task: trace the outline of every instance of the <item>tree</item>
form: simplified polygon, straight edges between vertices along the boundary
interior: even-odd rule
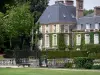
[[[6,9],[5,4],[14,5],[15,4],[15,0],[0,0],[0,11],[4,13],[6,12]]]
[[[89,15],[87,14],[91,14],[95,11],[91,9],[89,10],[84,9],[84,16]]]
[[[30,45],[30,42],[28,41],[32,40],[30,38],[32,35],[30,35],[30,32],[32,32],[32,28],[33,28],[33,40],[35,46],[36,44],[37,37],[40,37],[41,34],[39,32],[39,23],[37,23],[38,20],[40,16],[46,7],[48,3],[48,1],[46,0],[12,0],[14,1],[10,0],[5,0],[3,1],[5,6],[5,4],[10,4],[6,6],[10,6],[10,8],[7,7],[5,8],[9,10],[7,11],[6,12],[4,19],[4,25],[6,30],[4,31],[6,31],[7,39],[5,39],[6,42],[9,37],[9,40],[10,48],[15,44],[12,44],[14,39],[17,38],[17,40],[18,40],[22,41],[20,47],[21,45],[20,49],[21,47],[22,49],[22,45],[24,43],[24,39],[28,39],[27,40]],[[28,1],[29,1],[31,2],[27,4]],[[4,5],[3,7],[5,7]]]
[[[31,9],[30,7],[31,13],[32,11],[34,15],[35,13],[34,18],[35,18],[34,21],[36,23],[43,12],[46,8],[48,4],[49,0],[30,0],[31,2]]]
[[[3,25],[3,20],[4,14],[0,12],[0,48],[2,48],[4,44],[4,35],[5,29]]]
[[[28,36],[30,37],[30,33],[32,29],[32,26],[35,30],[36,28],[36,27],[34,23],[34,19],[32,14],[31,13],[29,9],[30,9],[29,3],[26,3],[21,5],[19,4],[16,6],[11,7],[11,8],[7,13],[5,17],[5,21],[4,24],[6,28],[6,31],[8,35],[10,42],[9,40],[10,44],[10,49],[12,46],[12,38],[15,37],[20,37],[20,38],[22,42],[20,43],[22,43],[20,48],[22,48],[24,38]]]

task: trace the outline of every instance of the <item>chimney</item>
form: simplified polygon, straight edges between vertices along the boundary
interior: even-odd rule
[[[73,0],[65,0],[65,4],[69,6],[73,6],[74,2]]]
[[[94,7],[94,15],[96,16],[100,16],[100,6],[96,6],[98,7]]]
[[[56,0],[55,3],[55,4],[58,3],[63,3],[64,5],[64,1],[62,0]]]
[[[78,19],[84,16],[83,11],[83,0],[76,0],[76,18]]]

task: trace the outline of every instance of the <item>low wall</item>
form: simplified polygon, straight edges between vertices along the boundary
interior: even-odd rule
[[[30,65],[30,67],[39,67],[39,60],[37,59],[29,59],[25,58],[21,58],[19,59],[20,63],[19,64],[22,63],[29,63]],[[18,66],[18,64],[17,62],[16,64],[16,59],[14,58],[10,58],[12,59],[4,59],[0,60],[0,67],[3,66]]]

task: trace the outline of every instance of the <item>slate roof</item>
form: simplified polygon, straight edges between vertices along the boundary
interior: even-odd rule
[[[91,24],[91,29],[94,29],[95,27],[96,22],[97,23],[100,24],[100,16],[94,16],[93,14],[89,14],[91,15],[85,16],[77,20],[78,25],[82,25],[80,24],[84,25],[82,26],[82,30],[84,30],[86,28],[86,24]]]
[[[41,16],[39,20],[40,24],[44,24],[57,23],[64,23],[75,22],[76,24],[76,7],[72,6],[68,6],[61,3],[57,3],[51,6],[48,6]]]

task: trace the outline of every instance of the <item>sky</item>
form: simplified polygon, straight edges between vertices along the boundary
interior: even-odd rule
[[[84,0],[84,9],[89,9],[87,10],[91,9],[94,9],[95,6],[100,6],[100,0]],[[49,5],[53,5],[54,4],[56,0],[50,0]],[[74,1],[74,5],[76,6],[76,0],[72,0]]]

